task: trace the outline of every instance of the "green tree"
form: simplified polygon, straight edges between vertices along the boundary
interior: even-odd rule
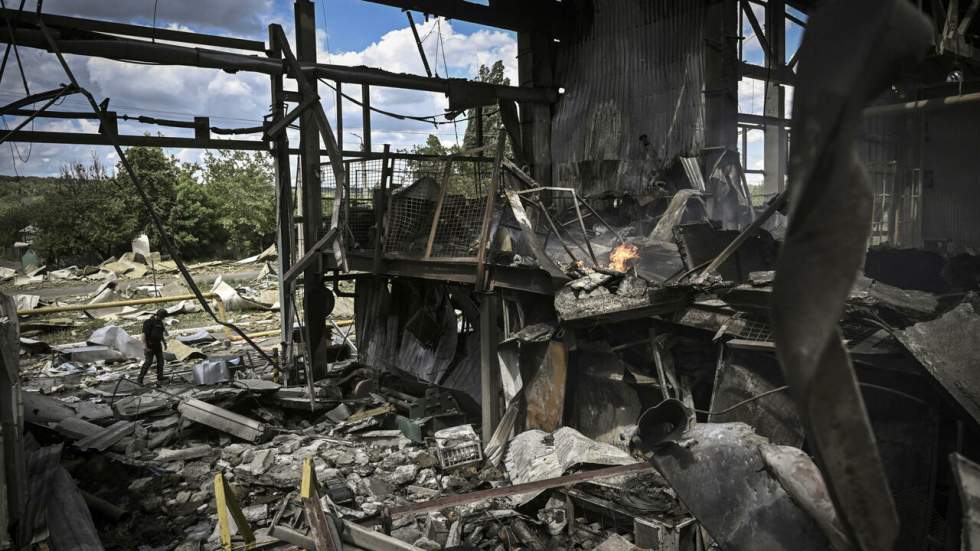
[[[482,120],[484,145],[496,145],[497,130],[502,123],[498,108],[484,106]],[[510,85],[510,80],[504,74],[504,67],[502,61],[498,60],[491,66],[481,65],[475,80],[481,82],[504,85]],[[477,133],[478,126],[477,112],[475,108],[467,111],[466,116],[469,120],[464,134],[463,149],[471,149],[478,146]]]
[[[216,201],[208,192],[206,186],[195,178],[199,167],[195,164],[186,164],[181,167],[175,187],[174,204],[167,221],[167,227],[183,258],[188,259],[207,257],[216,252],[221,244],[226,242],[227,234],[219,222]]]
[[[168,156],[161,147],[133,147],[126,150],[126,156],[140,180],[155,210],[162,220],[168,220],[176,199],[176,186],[181,170],[180,164],[174,156]],[[125,193],[131,200],[137,216],[138,232],[144,232],[150,235],[154,249],[158,249],[160,245],[151,217],[138,195],[121,161],[116,164],[116,174]]]
[[[38,209],[42,207],[40,192],[45,186],[57,179],[54,178],[0,176],[0,252],[17,241],[19,231],[31,224]]]
[[[227,236],[225,253],[238,256],[260,252],[272,242],[275,236],[275,191],[272,161],[267,154],[220,150],[217,154],[206,153],[203,165],[203,178],[205,189],[214,201],[217,213],[216,220]]]
[[[62,265],[72,262],[95,262],[128,250],[131,238],[140,231],[139,214],[134,208],[131,191],[109,175],[95,156],[87,166],[78,161],[63,168],[61,176],[56,180],[44,186],[39,195],[41,207],[33,214],[32,221],[38,231],[33,246],[49,264]]]

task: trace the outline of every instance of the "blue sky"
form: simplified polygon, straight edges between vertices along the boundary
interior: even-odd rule
[[[111,97],[110,107],[118,112],[188,120],[195,115],[211,115],[213,127],[257,126],[269,108],[268,79],[259,75],[230,75],[219,71],[179,67],[155,67],[68,56],[69,62],[82,84],[98,98]],[[315,0],[319,60],[344,65],[368,65],[398,72],[425,73],[404,14],[400,9],[359,0]],[[281,23],[289,36],[293,37],[293,0],[157,0],[157,26],[265,40],[269,22]],[[458,21],[424,21],[422,14],[415,13],[429,61],[440,75],[472,78],[481,63],[490,64],[499,59],[504,62],[508,75],[516,82],[516,37],[514,33]],[[94,154],[110,167],[117,162],[111,148],[101,147],[37,144],[18,144],[12,153],[6,143],[0,150],[0,174],[55,175],[66,162],[89,159]],[[155,0],[45,0],[45,12],[152,25]],[[423,123],[397,120],[375,114],[372,119],[372,141],[376,149],[386,142],[399,149],[423,142],[429,133],[434,133],[447,145],[455,143],[465,130],[465,123],[435,127]],[[445,97],[436,94],[379,88],[372,89],[373,106],[411,115],[433,115],[446,108]],[[54,87],[66,80],[53,55],[36,50],[20,49],[32,93]],[[762,113],[764,83],[743,78],[739,86],[741,111]],[[362,133],[359,106],[344,102],[345,149],[359,148]],[[25,95],[13,62],[0,82],[0,102],[8,102]],[[94,132],[97,126],[90,121],[44,120],[34,123],[37,130]],[[762,50],[748,23],[743,26],[745,61],[762,64]],[[168,135],[189,136],[191,132],[122,122],[122,133],[164,132]],[[761,168],[762,150],[761,132],[750,133],[748,168]],[[794,53],[803,32],[797,25],[787,22],[787,59]],[[321,85],[324,106],[332,121],[336,115],[333,92]],[[169,150],[183,161],[198,162],[203,150]],[[88,107],[80,97],[67,99],[58,109],[84,110]],[[350,96],[360,97],[360,88],[348,85],[345,90]],[[764,21],[760,6],[753,4],[760,21]],[[6,124],[15,125],[19,119],[6,116]],[[793,95],[787,90],[787,106]]]
[[[186,120],[196,115],[210,115],[212,126],[233,127],[258,125],[269,108],[269,78],[245,73],[230,75],[220,71],[181,67],[158,67],[71,56],[68,60],[79,81],[99,99],[111,97],[110,107],[120,113]],[[405,14],[399,9],[358,0],[315,0],[319,61],[347,65],[367,65],[397,72],[425,74]],[[268,22],[281,23],[291,39],[293,35],[293,0],[158,0],[156,24],[161,27],[266,40]],[[480,65],[503,60],[509,77],[516,81],[516,34],[462,22],[429,19],[416,12],[415,17],[431,67],[440,74],[472,79]],[[56,175],[62,166],[76,160],[86,161],[94,155],[111,167],[116,162],[115,153],[108,147],[33,144],[17,144],[13,152],[6,143],[0,150],[0,174]],[[154,0],[129,0],[117,3],[104,0],[46,0],[44,12],[152,25]],[[462,138],[466,124],[434,126],[425,123],[398,120],[376,114],[372,118],[372,139],[375,149],[386,143],[397,149],[424,142],[429,133],[435,133],[447,146]],[[447,106],[443,95],[372,87],[372,106],[409,115],[441,114]],[[53,55],[42,51],[20,48],[31,93],[53,88],[66,80]],[[362,134],[359,106],[344,101],[344,148],[358,149]],[[25,95],[16,66],[11,62],[0,84],[0,102],[10,102]],[[94,132],[98,126],[89,121],[39,119],[34,126],[38,130]],[[168,135],[191,136],[189,131],[121,122],[120,132],[130,134],[163,132]],[[319,91],[331,122],[336,118],[335,94],[322,84]],[[187,162],[200,161],[203,150],[173,149],[168,152]],[[87,110],[87,105],[81,97],[72,97],[56,108],[63,110]],[[348,95],[360,98],[360,87],[348,85],[343,88]],[[20,121],[15,117],[6,117],[8,128]]]

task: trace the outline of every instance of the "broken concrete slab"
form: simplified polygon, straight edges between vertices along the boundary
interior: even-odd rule
[[[84,451],[89,450],[104,451],[125,437],[133,433],[136,427],[132,421],[120,420],[97,433],[88,436],[74,443],[74,446],[78,449]]]
[[[185,460],[195,459],[206,456],[212,453],[212,447],[208,445],[198,445],[185,448],[177,449],[162,449],[157,451],[156,460],[162,462],[187,461]]]
[[[252,419],[196,399],[186,399],[179,404],[178,411],[187,419],[214,428],[250,442],[257,442],[265,435],[265,425]]]

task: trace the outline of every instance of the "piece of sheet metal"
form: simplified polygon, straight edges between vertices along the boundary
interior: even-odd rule
[[[793,106],[793,135],[802,145],[791,150],[789,226],[774,280],[772,327],[778,356],[839,516],[861,550],[894,550],[899,530],[896,510],[857,382],[837,324],[864,256],[871,223],[872,195],[867,176],[857,161],[853,144],[863,106],[887,86],[900,64],[925,52],[932,33],[927,22],[909,3],[896,1],[836,1],[827,2],[811,16],[799,53],[798,81]]]
[[[936,320],[919,323],[896,333],[897,338],[954,399],[960,408],[973,419],[974,423],[980,423],[980,372],[977,368],[980,363],[980,349],[977,345],[980,340],[980,316],[971,302],[963,302]]]
[[[769,474],[760,449],[770,445],[768,440],[756,434],[745,423],[698,424],[686,431],[680,441],[658,442],[657,437],[662,431],[646,431],[659,428],[657,423],[641,423],[631,441],[632,450],[646,458],[664,476],[679,498],[704,527],[721,548],[730,551],[826,551],[830,544],[817,522],[794,502],[778,481]]]
[[[949,458],[960,496],[963,512],[963,524],[961,540],[961,548],[965,550],[977,548],[980,544],[980,466],[957,453],[951,453]]]

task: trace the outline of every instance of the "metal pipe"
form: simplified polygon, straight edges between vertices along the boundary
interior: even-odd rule
[[[76,304],[64,306],[56,306],[16,311],[18,316],[24,316],[48,314],[90,310],[120,307],[183,301],[184,300],[196,300],[197,296],[193,294],[186,294],[163,297],[154,297],[143,299],[133,299],[118,301],[89,304]],[[214,293],[203,293],[204,298],[211,298],[221,302],[220,297]]]
[[[980,101],[980,92],[973,93],[901,103],[874,106],[863,109],[862,116],[889,115],[912,111],[932,110],[957,105],[973,103]]]

